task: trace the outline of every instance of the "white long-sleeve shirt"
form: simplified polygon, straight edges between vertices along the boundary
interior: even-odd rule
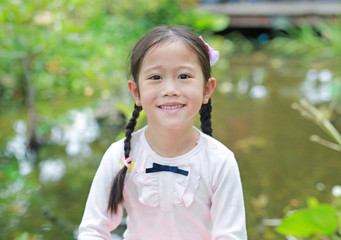
[[[124,193],[124,203],[127,213],[127,228],[124,234],[125,240],[247,240],[245,220],[245,214],[242,189],[238,167],[232,152],[218,141],[200,132],[200,136],[196,146],[184,155],[172,158],[161,157],[150,147],[145,137],[145,127],[133,134],[131,145],[132,149],[130,156],[135,165],[132,170],[126,174]],[[112,214],[107,211],[108,200],[112,181],[117,172],[122,168],[122,160],[124,156],[123,145],[123,139],[110,146],[104,155],[91,186],[82,221],[79,228],[78,240],[89,240],[110,239],[110,232],[120,224],[123,214],[123,208],[121,204],[116,214]],[[153,163],[175,166],[184,171],[188,171],[188,176],[166,171],[146,173],[146,168],[153,168]]]

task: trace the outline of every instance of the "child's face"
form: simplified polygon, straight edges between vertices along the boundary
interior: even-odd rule
[[[164,42],[153,47],[149,50],[143,60],[139,73],[138,86],[131,79],[129,82],[129,87],[135,99],[138,106],[142,106],[148,117],[148,122],[149,126],[155,126],[171,129],[177,129],[192,126],[196,114],[200,109],[202,104],[207,102],[215,87],[215,79],[211,78],[205,83],[201,67],[197,55],[181,41]]]

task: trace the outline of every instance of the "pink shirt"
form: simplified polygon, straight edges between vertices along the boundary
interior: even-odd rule
[[[136,161],[134,168],[126,176],[124,192],[124,204],[127,211],[127,229],[123,235],[126,240],[232,240],[247,240],[245,214],[242,189],[237,163],[232,152],[218,141],[200,132],[200,136],[196,146],[190,151],[184,155],[172,158],[161,157],[151,149],[145,137],[145,128],[133,133],[131,159]],[[93,181],[86,205],[82,221],[79,230],[78,240],[111,239],[110,232],[120,224],[123,214],[122,206],[119,206],[118,214],[110,214],[107,210],[108,198],[113,177],[122,168],[123,150],[123,139],[110,146],[103,158]],[[174,166],[189,172],[187,176],[171,172],[160,172],[146,173],[146,168],[151,168],[154,163]]]

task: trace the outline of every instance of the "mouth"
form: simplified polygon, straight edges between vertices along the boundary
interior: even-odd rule
[[[158,106],[158,108],[168,110],[172,110],[181,108],[185,106],[186,105],[180,104],[176,105],[171,105],[173,106],[164,105]]]

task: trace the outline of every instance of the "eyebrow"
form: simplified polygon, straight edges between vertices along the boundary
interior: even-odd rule
[[[150,72],[155,72],[153,71],[160,70],[161,69],[162,71],[162,66],[160,65],[156,65],[158,66],[155,66],[145,69],[143,72],[147,74]]]

